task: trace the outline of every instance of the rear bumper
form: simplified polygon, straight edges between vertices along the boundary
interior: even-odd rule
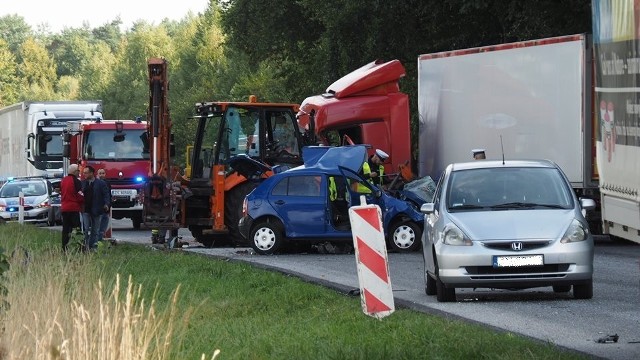
[[[249,235],[249,232],[254,221],[250,216],[245,216],[240,219],[238,226],[239,226],[239,230],[241,234],[244,239],[248,239]]]

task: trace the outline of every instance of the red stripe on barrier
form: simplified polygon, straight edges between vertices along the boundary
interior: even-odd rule
[[[359,216],[373,227],[374,227],[377,232],[382,232],[380,221],[378,214],[377,208],[366,208],[354,210]]]
[[[389,283],[386,264],[384,257],[382,256],[376,251],[370,247],[361,239],[357,236],[357,241],[359,258],[360,262],[364,265],[386,283]]]
[[[364,295],[366,306],[366,311],[369,313],[373,313],[392,310],[385,304],[364,288]]]

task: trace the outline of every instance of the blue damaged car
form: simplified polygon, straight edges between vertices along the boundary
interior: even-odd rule
[[[423,224],[423,217],[418,208],[410,202],[391,196],[377,187],[365,181],[358,173],[367,158],[367,149],[363,144],[354,146],[332,147],[315,146],[303,148],[304,165],[278,173],[265,180],[245,198],[243,205],[243,215],[238,225],[243,236],[258,254],[274,254],[288,242],[305,242],[309,244],[325,242],[352,242],[351,229],[348,214],[348,207],[360,204],[361,193],[355,191],[356,186],[349,186],[359,181],[369,188],[370,192],[365,194],[368,204],[377,204],[381,208],[388,250],[405,252],[419,250]],[[425,203],[431,199],[424,199]]]

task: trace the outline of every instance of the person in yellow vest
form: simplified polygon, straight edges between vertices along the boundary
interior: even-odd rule
[[[376,149],[375,153],[364,163],[361,172],[364,178],[371,182],[373,184],[381,188],[386,182],[384,174],[384,162],[390,157],[387,153],[380,149]],[[360,193],[370,193],[370,190],[364,185],[358,183],[357,191]]]

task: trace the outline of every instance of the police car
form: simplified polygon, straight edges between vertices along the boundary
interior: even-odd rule
[[[19,220],[20,202],[20,192],[23,196],[23,211],[25,223],[41,223],[53,226],[56,222],[56,215],[52,208],[52,198],[56,198],[59,194],[53,191],[51,183],[45,178],[13,178],[4,183],[0,189],[0,220],[6,222]]]

